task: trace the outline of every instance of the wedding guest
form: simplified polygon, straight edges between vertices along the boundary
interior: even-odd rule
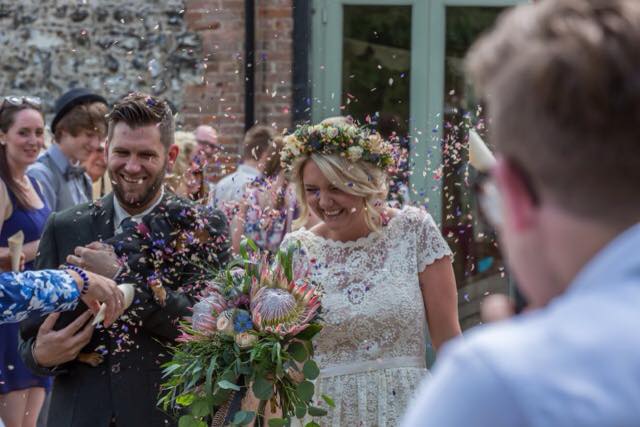
[[[265,163],[263,177],[247,184],[244,195],[238,206],[238,213],[233,217],[231,229],[232,233],[232,248],[235,254],[239,252],[240,244],[243,238],[251,239],[261,250],[275,253],[279,247],[286,233],[290,232],[296,211],[295,194],[281,166],[280,151],[282,147],[282,137],[275,137],[265,153]]]
[[[204,179],[203,170],[205,166],[200,164],[200,158],[196,159],[198,152],[198,146],[194,134],[190,132],[180,131],[175,132],[175,142],[180,150],[177,158],[171,172],[165,178],[165,183],[169,189],[179,196],[188,198],[195,201],[206,201],[208,196],[208,186]]]
[[[9,253],[8,238],[20,231],[24,234],[25,267],[29,270],[33,268],[33,262],[45,223],[50,211],[38,182],[26,175],[27,168],[34,163],[43,144],[44,120],[39,99],[28,97],[5,97],[0,106],[0,249],[3,257]],[[0,325],[0,416],[7,425],[35,426],[36,420],[41,409],[45,395],[45,391],[50,385],[50,379],[33,375],[22,362],[17,352],[18,340],[18,324],[13,324]]]
[[[113,327],[96,329],[89,323],[75,335],[68,332],[84,316],[85,304],[79,304],[77,311],[62,313],[53,330],[32,322],[22,324],[21,356],[32,371],[55,376],[49,415],[49,427],[71,427],[91,425],[130,427],[145,425],[176,427],[177,422],[156,407],[162,364],[168,361],[170,352],[167,346],[174,344],[178,335],[177,322],[189,314],[196,295],[181,286],[192,279],[180,275],[179,270],[173,283],[163,283],[166,298],[161,306],[150,290],[151,276],[140,277],[127,273],[138,267],[130,263],[123,272],[115,248],[98,241],[119,239],[122,245],[132,244],[133,235],[122,230],[137,230],[143,219],[163,214],[178,199],[164,190],[162,183],[178,154],[178,149],[174,144],[174,121],[172,112],[165,102],[150,95],[132,93],[116,104],[108,116],[107,169],[113,184],[113,192],[96,203],[86,203],[50,217],[41,242],[36,267],[51,268],[67,262],[106,277],[117,276],[117,280],[137,280],[135,302],[126,313],[131,322],[117,321]],[[208,223],[215,234],[209,237],[219,245],[218,252],[209,254],[219,265],[226,262],[228,255],[226,237],[227,231],[225,218],[218,211],[208,217]],[[79,353],[94,355],[104,349],[93,361],[95,366],[76,359]],[[72,339],[57,339],[60,333],[74,335]],[[163,228],[164,236],[170,236],[173,230]],[[187,241],[185,251],[193,244]]]
[[[385,203],[388,189],[386,171],[393,161],[391,145],[377,134],[347,121],[333,119],[314,126],[303,126],[285,138],[281,158],[290,167],[300,209],[300,221],[304,221],[310,208],[322,222],[310,228],[302,228],[287,235],[280,246],[284,249],[301,246],[294,254],[296,268],[308,269],[314,282],[323,285],[323,317],[325,324],[316,341],[315,356],[321,369],[316,385],[317,398],[324,394],[332,397],[337,404],[322,421],[328,426],[396,425],[420,381],[426,374],[426,350],[428,344],[438,349],[448,340],[460,334],[457,311],[457,294],[452,265],[452,253],[431,216],[418,208],[391,209]]]
[[[238,202],[242,199],[246,185],[250,183],[261,176],[264,170],[265,156],[267,150],[275,135],[274,130],[270,127],[262,125],[255,125],[246,132],[243,142],[243,153],[242,162],[236,171],[222,178],[212,190],[212,203],[214,207],[221,208],[228,212],[233,212]]]
[[[92,200],[96,200],[101,198],[112,191],[112,187],[111,182],[106,173],[106,168],[105,149],[104,142],[101,142],[97,148],[87,159],[83,164],[87,174],[92,182]]]
[[[495,211],[487,213],[498,230],[511,269],[529,303],[527,311],[514,318],[474,330],[446,346],[439,357],[433,377],[425,382],[403,425],[502,427],[507,426],[637,426],[640,419],[640,337],[635,326],[640,324],[640,199],[637,194],[640,181],[640,130],[636,122],[640,114],[640,56],[640,3],[635,0],[546,0],[510,10],[498,20],[497,26],[473,46],[466,63],[476,87],[486,97],[490,123],[490,137],[498,152],[498,161],[491,174],[498,191],[494,199]]]
[[[39,181],[42,186],[45,199],[53,212],[58,212],[88,201],[92,201],[92,183],[81,164],[87,160],[96,150],[106,135],[106,125],[105,116],[108,111],[107,102],[102,96],[81,88],[74,88],[62,95],[55,103],[55,114],[50,127],[55,139],[50,147],[38,158],[38,162],[29,168],[28,175]]]
[[[220,152],[223,149],[218,140],[218,135],[215,129],[208,125],[200,125],[195,129],[194,135],[198,148],[198,152],[204,159],[208,163],[213,164],[216,160],[216,154]]]

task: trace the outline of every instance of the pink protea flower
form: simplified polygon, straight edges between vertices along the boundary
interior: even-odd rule
[[[217,292],[212,292],[211,294],[201,300],[193,306],[192,327],[197,331],[207,333],[216,331],[216,326],[218,315],[223,312],[228,308],[227,302],[223,296]]]
[[[279,266],[270,272],[261,271],[260,281],[254,279],[251,289],[251,300],[250,309],[254,326],[259,331],[274,333],[281,336],[290,335],[296,335],[306,328],[315,317],[320,307],[320,299],[315,287],[300,278],[296,281],[288,281],[283,270]]]

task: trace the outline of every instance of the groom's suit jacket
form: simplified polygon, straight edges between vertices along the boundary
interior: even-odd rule
[[[101,346],[104,350],[104,362],[95,368],[75,360],[51,369],[40,367],[34,360],[31,349],[38,329],[44,318],[32,320],[21,325],[20,354],[25,363],[35,374],[55,376],[47,427],[109,427],[111,418],[115,416],[117,427],[161,426],[166,427],[177,425],[173,418],[157,409],[159,385],[162,381],[160,366],[170,358],[166,344],[173,344],[178,332],[176,321],[183,316],[190,316],[190,308],[195,301],[192,295],[172,291],[171,287],[166,287],[168,295],[165,307],[158,306],[149,293],[147,299],[137,291],[134,303],[140,322],[134,327],[124,323],[118,322],[108,329],[95,329],[90,343],[82,351],[90,352]],[[50,216],[40,243],[36,269],[57,268],[76,247],[95,241],[109,239],[114,235],[114,209],[113,194],[109,194],[95,203],[81,205]],[[80,303],[76,311],[62,314],[54,329],[59,329],[69,323],[88,308]],[[217,213],[209,220],[218,222],[215,226],[221,236],[226,236],[228,232],[226,220],[223,214]],[[221,263],[226,263],[228,256],[228,246],[222,245],[219,259]],[[161,204],[166,202],[166,194]]]

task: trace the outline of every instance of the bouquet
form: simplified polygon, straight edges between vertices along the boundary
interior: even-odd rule
[[[266,425],[265,414],[268,404],[271,413],[280,416],[268,420],[268,426],[288,426],[294,417],[321,416],[326,414],[325,410],[313,405],[314,387],[312,381],[318,377],[319,369],[313,358],[313,338],[322,328],[320,321],[320,294],[318,289],[309,279],[309,272],[295,269],[292,261],[295,247],[277,253],[272,266],[265,255],[261,255],[253,242],[245,241],[241,246],[241,256],[208,283],[205,295],[194,307],[191,323],[183,324],[180,342],[173,350],[173,359],[164,365],[164,377],[159,404],[166,410],[172,409],[183,413],[179,420],[179,425],[205,427],[209,418],[212,426],[233,425],[247,425],[255,419],[257,425]],[[229,415],[231,405],[249,391],[260,401],[255,410],[239,410]],[[329,396],[322,396],[326,403],[334,406]],[[307,426],[318,425],[312,421]]]

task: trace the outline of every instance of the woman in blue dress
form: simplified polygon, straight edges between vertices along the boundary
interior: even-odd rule
[[[7,252],[8,238],[19,231],[23,231],[25,244],[23,250],[26,256],[26,270],[31,269],[41,235],[50,210],[46,204],[37,183],[26,176],[26,168],[35,162],[44,144],[44,121],[38,100],[26,97],[7,97],[2,101],[0,112],[0,251]],[[0,325],[0,416],[6,426],[22,426],[34,427],[45,397],[45,389],[50,386],[50,378],[33,376],[23,364],[17,352],[18,332],[18,324]]]

